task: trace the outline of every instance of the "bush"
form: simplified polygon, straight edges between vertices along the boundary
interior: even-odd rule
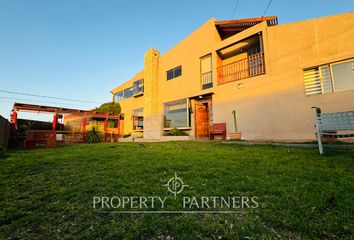
[[[0,159],[4,159],[5,158],[7,154],[6,149],[2,146],[0,146]]]
[[[177,129],[178,128],[174,128],[170,130],[163,133],[164,136],[188,136],[188,133],[185,132]]]
[[[95,128],[92,128],[92,130],[86,132],[86,136],[85,141],[87,143],[99,143],[100,141],[100,137],[98,133],[97,133]]]
[[[94,109],[94,111],[99,112],[101,112],[111,114],[120,114],[121,110],[120,104],[116,102],[108,102],[103,104],[99,107]]]

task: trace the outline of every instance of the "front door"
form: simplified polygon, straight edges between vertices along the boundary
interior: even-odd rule
[[[196,138],[209,138],[209,127],[210,129],[209,123],[210,119],[209,112],[209,103],[207,102],[197,102],[196,100],[195,105],[195,124],[196,134]]]

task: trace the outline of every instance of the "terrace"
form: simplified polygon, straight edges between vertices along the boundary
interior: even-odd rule
[[[265,66],[264,55],[262,38],[262,34],[259,33],[232,45],[217,51],[218,57],[218,61],[217,74],[218,78],[217,81],[218,85],[240,80],[264,74],[266,73]]]

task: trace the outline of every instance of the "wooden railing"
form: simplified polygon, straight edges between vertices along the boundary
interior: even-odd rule
[[[233,62],[234,63],[227,64],[217,68],[218,76],[218,85],[219,85],[239,80],[255,76],[260,75],[265,73],[264,61],[264,57],[263,53],[256,53],[258,54],[253,54],[244,59]]]
[[[201,83],[202,89],[204,89],[211,88],[212,86],[212,71],[204,73],[201,74]]]

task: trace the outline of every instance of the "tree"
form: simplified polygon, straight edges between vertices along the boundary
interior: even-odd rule
[[[119,103],[115,102],[107,102],[109,103],[105,103],[98,107],[94,109],[94,111],[99,112],[101,112],[111,114],[120,114],[121,112],[121,108]]]

